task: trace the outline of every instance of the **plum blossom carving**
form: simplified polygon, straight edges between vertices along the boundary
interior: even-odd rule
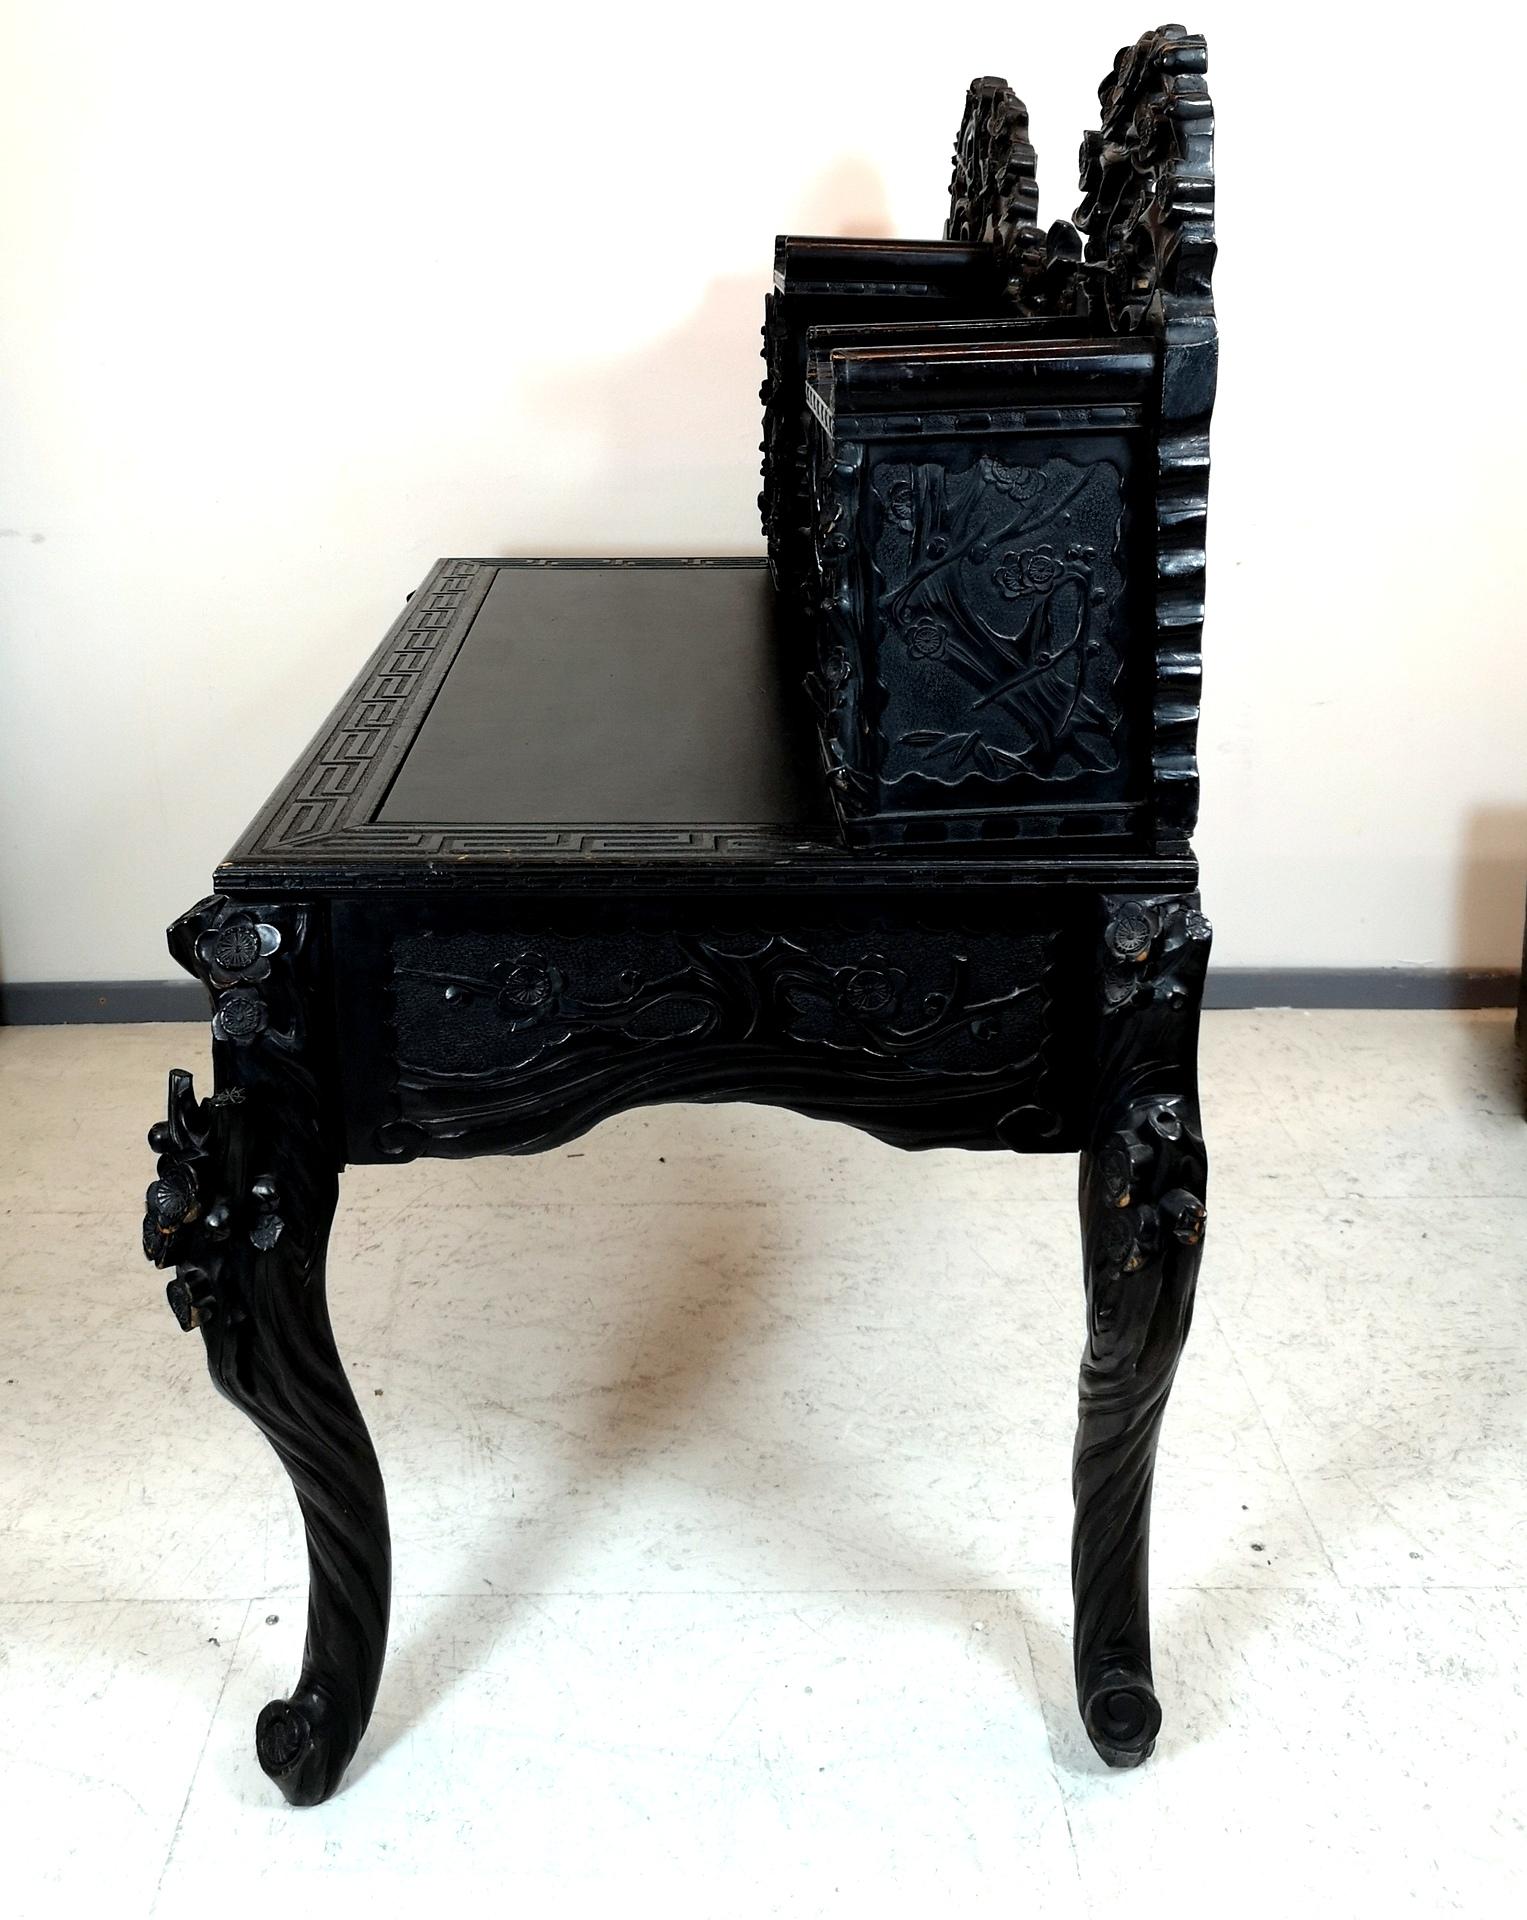
[[[249,913],[240,913],[229,917],[224,923],[203,933],[195,943],[195,953],[206,969],[214,986],[236,982],[255,983],[269,977],[271,958],[279,951],[281,940],[279,930]]]
[[[909,625],[905,633],[909,653],[917,659],[938,659],[944,656],[950,635],[943,623],[929,616],[922,616]]]
[[[1063,576],[1063,563],[1057,559],[1051,546],[1047,543],[1040,546],[1003,554],[993,576],[994,582],[1005,599],[1014,599],[1026,594],[1042,594],[1051,591]]]
[[[1148,957],[1151,945],[1160,929],[1160,915],[1148,906],[1130,904],[1118,911],[1109,922],[1105,931],[1105,939],[1108,949],[1116,960],[1132,964],[1142,963]]]
[[[910,540],[886,521],[875,550],[882,629],[895,644],[879,650],[880,723],[903,754],[887,756],[884,776],[894,782],[910,772],[956,787],[973,777],[1004,783],[1024,775],[1040,780],[1069,780],[1118,768],[1123,715],[1116,687],[1121,662],[1115,636],[1122,583],[1115,554],[1122,522],[1123,470],[1105,459],[1078,463],[1052,456],[1033,466],[1010,466],[987,455],[966,471],[952,472],[934,463],[887,462],[879,472],[880,498],[892,504],[916,503],[916,527]]]
[[[906,982],[904,969],[888,966],[877,954],[850,970],[840,987],[838,997],[840,1006],[854,1015],[872,1017],[894,1014]]]
[[[790,936],[743,925],[724,935],[595,930],[581,925],[538,934],[532,951],[544,971],[555,975],[556,1012],[507,1022],[496,1011],[497,983],[526,961],[525,938],[467,931],[442,938],[408,935],[394,948],[393,1003],[407,1125],[492,1102],[491,1126],[542,1128],[549,1085],[565,1084],[580,1111],[604,1086],[613,1099],[639,1081],[717,1090],[778,1069],[781,1087],[800,1081],[807,1104],[827,1059],[848,1075],[879,1075],[892,1059],[913,1079],[976,1091],[990,1079],[1040,1073],[1034,1049],[1052,961],[1048,940],[927,929],[809,928]],[[449,984],[462,990],[462,1020],[440,1020],[440,991]],[[1031,1123],[1048,1139],[1059,1124],[1047,1091]]]
[[[251,987],[235,987],[221,996],[216,1003],[212,1024],[213,1038],[240,1044],[248,1043],[264,1032],[269,1022],[268,1011],[260,994]]]
[[[1045,484],[1043,470],[1034,468],[1009,466],[985,455],[980,462],[980,476],[990,488],[1018,502],[1026,502],[1035,498],[1042,490]]]
[[[893,481],[887,489],[884,498],[884,503],[886,514],[892,525],[909,534],[915,530],[915,492],[909,479],[898,479]]]
[[[527,949],[512,958],[497,963],[490,972],[498,1012],[512,1023],[534,1021],[555,1010],[560,1002],[563,983],[561,973],[535,950]]]

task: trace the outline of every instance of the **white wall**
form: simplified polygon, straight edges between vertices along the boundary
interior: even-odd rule
[[[1005,73],[1030,102],[1045,220],[1073,209],[1076,142],[1115,47],[1155,22],[1151,0],[1102,5],[922,4],[517,7],[505,4],[207,6],[204,0],[20,0],[0,33],[7,95],[0,121],[4,658],[0,689],[0,968],[8,980],[168,976],[162,937],[438,553],[756,551],[757,325],[776,230],[936,234],[963,89],[973,72]],[[1209,34],[1218,134],[1222,387],[1216,416],[1200,848],[1222,964],[1510,966],[1519,949],[1527,835],[1521,454],[1527,424],[1517,115],[1525,44],[1498,9],[1196,3],[1187,23]]]

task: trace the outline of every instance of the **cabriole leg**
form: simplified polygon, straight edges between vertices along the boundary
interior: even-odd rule
[[[200,1328],[214,1384],[264,1433],[292,1479],[308,1538],[310,1590],[303,1668],[290,1698],[274,1700],[260,1714],[255,1732],[259,1763],[294,1804],[317,1804],[335,1791],[369,1721],[384,1658],[390,1594],[390,1549],[383,1487],[376,1457],[335,1347],[325,1297],[325,1255],[336,1200],[338,1162],[301,984],[312,971],[313,927],[304,909],[251,909],[213,898],[171,928],[171,952],[207,983],[213,999],[214,1095],[198,1102],[188,1073],[171,1073],[167,1119],[149,1132],[160,1165],[147,1197],[143,1246],[156,1265],[176,1269],[166,1292],[183,1329]]]
[[[1149,1523],[1153,1473],[1161,1420],[1190,1323],[1205,1220],[1206,1163],[1196,1097],[1196,1043],[1209,931],[1194,898],[1145,900],[1122,897],[1107,901],[1099,1075],[1091,1149],[1081,1157],[1081,1208],[1088,1320],[1073,1476],[1075,1511],[1072,1555],[1077,1699],[1089,1737],[1107,1764],[1128,1768],[1150,1757],[1161,1722],[1151,1666],[1148,1584]]]

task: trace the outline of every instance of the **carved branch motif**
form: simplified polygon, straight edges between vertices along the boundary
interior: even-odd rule
[[[208,987],[213,1005],[214,1095],[198,1102],[188,1072],[170,1075],[167,1118],[148,1135],[160,1162],[145,1205],[144,1249],[156,1266],[176,1269],[166,1292],[182,1328],[200,1327],[214,1384],[261,1429],[289,1473],[303,1514],[311,1563],[308,1626],[301,1676],[291,1698],[274,1701],[260,1714],[255,1736],[260,1764],[295,1804],[316,1804],[335,1790],[370,1717],[385,1646],[391,1578],[385,1504],[377,1461],[335,1349],[325,1301],[324,1260],[337,1191],[337,1160],[308,1025],[305,997],[314,931],[306,910],[287,906],[255,909],[213,896],[170,929],[171,952]]]
[[[1055,935],[920,928],[897,922],[881,928],[680,934],[628,930],[406,935],[396,941],[392,994],[401,1119],[383,1131],[384,1151],[530,1151],[565,1140],[621,1107],[658,1100],[756,1098],[846,1120],[901,1144],[1039,1145],[1053,1142],[1060,1130],[1059,1095],[1047,1086],[1043,1056]]]
[[[1099,1071],[1092,1143],[1082,1159],[1080,1192],[1087,1290],[1088,1332],[1081,1372],[1074,1482],[1073,1572],[1077,1698],[1090,1738],[1109,1765],[1133,1766],[1150,1756],[1160,1723],[1150,1660],[1148,1581],[1149,1511],[1156,1450],[1163,1413],[1189,1326],[1205,1222],[1206,1162],[1194,1084],[1198,1015],[1211,932],[1194,896],[1147,899],[1105,896],[1102,942]]]
[[[1004,781],[1019,773],[1045,783],[1114,771],[1120,758],[1115,738],[1122,718],[1116,687],[1122,661],[1112,633],[1124,585],[1117,560],[1124,508],[1123,474],[1106,460],[1080,465],[1058,458],[1018,466],[987,455],[961,473],[942,463],[877,465],[872,484],[878,519],[873,548],[880,631],[876,670],[883,697],[881,774],[890,783],[913,773],[949,786],[973,775]]]

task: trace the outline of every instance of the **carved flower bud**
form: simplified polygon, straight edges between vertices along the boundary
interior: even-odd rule
[[[215,1312],[215,1301],[204,1275],[192,1273],[185,1276],[178,1276],[166,1286],[166,1298],[182,1330],[187,1332],[206,1323]]]
[[[1129,1206],[1136,1190],[1149,1170],[1153,1157],[1151,1146],[1135,1129],[1127,1129],[1111,1139],[1097,1156],[1097,1171],[1108,1203],[1117,1209]]]
[[[1162,1199],[1161,1212],[1174,1239],[1184,1246],[1196,1246],[1201,1242],[1206,1225],[1206,1208],[1203,1202],[1186,1190],[1179,1188],[1171,1191]]]
[[[1098,1273],[1104,1278],[1115,1278],[1138,1269],[1144,1259],[1132,1217],[1127,1211],[1112,1211],[1103,1215],[1094,1232],[1093,1251]]]
[[[188,1185],[175,1179],[162,1177],[150,1183],[146,1195],[146,1211],[158,1225],[161,1231],[169,1231],[184,1223],[191,1213],[194,1197]]]
[[[142,1227],[142,1244],[145,1257],[157,1266],[163,1267],[172,1263],[180,1230],[196,1218],[196,1194],[194,1182],[190,1175],[177,1169],[153,1181],[147,1189]]]
[[[255,1210],[255,1216],[250,1229],[250,1240],[257,1250],[269,1251],[277,1244],[284,1229],[284,1223],[278,1214],[279,1194],[275,1182],[269,1175],[261,1175],[251,1185],[251,1197]]]

